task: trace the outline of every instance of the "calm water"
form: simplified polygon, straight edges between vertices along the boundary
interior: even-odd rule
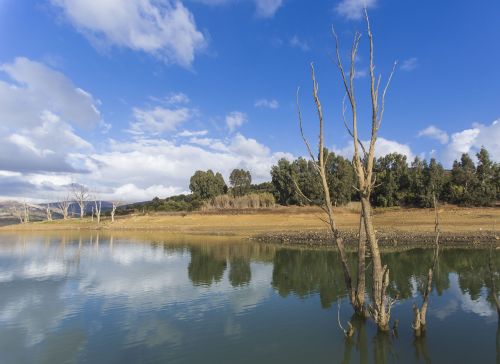
[[[414,362],[455,363],[492,363],[497,359],[497,317],[488,294],[488,252],[475,250],[442,250],[428,314],[428,331],[425,338],[415,341],[411,329],[411,304],[420,302],[420,292],[433,251],[417,250],[386,254],[384,258],[391,268],[393,293],[398,292],[400,300],[393,310],[393,317],[400,320],[398,336],[377,334],[374,324],[355,322],[357,330],[352,340],[345,340],[337,324],[337,311],[340,297],[342,323],[353,314],[346,299],[337,257],[334,251],[299,250],[230,241],[210,240],[164,242],[159,238],[115,238],[90,236],[41,237],[29,236],[0,236],[0,363],[258,363],[410,363]]]

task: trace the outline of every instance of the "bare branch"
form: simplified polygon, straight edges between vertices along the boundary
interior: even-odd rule
[[[313,153],[309,143],[304,133],[303,126],[302,115],[300,107],[299,98],[300,87],[298,87],[297,90],[296,101],[299,123],[300,132],[303,140],[307,148],[310,157],[315,163],[316,165],[316,160]]]

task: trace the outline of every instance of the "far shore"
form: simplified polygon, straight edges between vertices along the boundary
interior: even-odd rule
[[[99,231],[112,233],[132,231],[151,232],[160,232],[164,235],[200,235],[223,236],[255,240],[254,241],[313,245],[330,243],[330,237],[327,231],[322,210],[314,207],[278,207],[273,209],[257,210],[219,211],[164,214],[160,213],[118,216],[113,224],[109,217],[104,217],[99,224],[89,218],[35,222],[24,224],[9,225],[0,228],[0,232]],[[465,208],[453,206],[442,206],[440,210],[441,241],[445,243],[459,243],[470,244],[494,242],[499,243],[500,208]],[[380,208],[374,211],[375,224],[381,243],[385,245],[396,244],[403,242],[429,244],[434,241],[434,209]],[[359,213],[356,208],[336,208],[337,223],[348,244],[355,241],[359,222]]]

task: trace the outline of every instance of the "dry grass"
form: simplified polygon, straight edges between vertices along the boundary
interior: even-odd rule
[[[107,218],[99,226],[88,219],[83,220],[73,219],[65,221],[41,222],[3,227],[0,231],[40,231],[63,230],[93,230],[98,229],[118,232],[131,230],[152,231],[161,231],[167,234],[184,234],[225,235],[246,237],[264,233],[316,230],[324,229],[325,225],[320,218],[325,216],[319,208],[306,208],[296,207],[280,208],[242,213],[196,213],[168,215],[151,215],[119,217],[113,225]],[[490,231],[498,229],[500,224],[500,208],[459,208],[452,206],[445,206],[440,209],[441,228],[445,232],[467,232]],[[374,214],[376,228],[380,231],[431,232],[434,228],[434,211],[430,209],[411,209],[392,208],[388,209],[377,209]],[[357,206],[353,205],[348,207],[336,209],[337,223],[342,230],[353,230],[357,228],[359,218]]]

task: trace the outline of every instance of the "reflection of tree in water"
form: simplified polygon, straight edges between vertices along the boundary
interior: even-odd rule
[[[229,280],[232,286],[234,287],[248,285],[251,279],[251,271],[250,264],[249,260],[241,257],[235,257],[230,259],[230,263]]]
[[[300,297],[304,297],[313,293],[319,292],[322,306],[324,308],[330,307],[334,301],[336,301],[339,295],[344,295],[345,291],[345,284],[343,280],[341,267],[336,253],[331,251],[298,250],[285,249],[276,251],[274,262],[272,285],[278,291],[281,296],[286,296],[291,293],[295,293]]]
[[[217,257],[210,252],[198,247],[193,247],[190,249],[191,255],[191,260],[188,267],[188,275],[194,285],[210,285],[214,282],[219,282],[221,279],[227,266],[226,259]]]

